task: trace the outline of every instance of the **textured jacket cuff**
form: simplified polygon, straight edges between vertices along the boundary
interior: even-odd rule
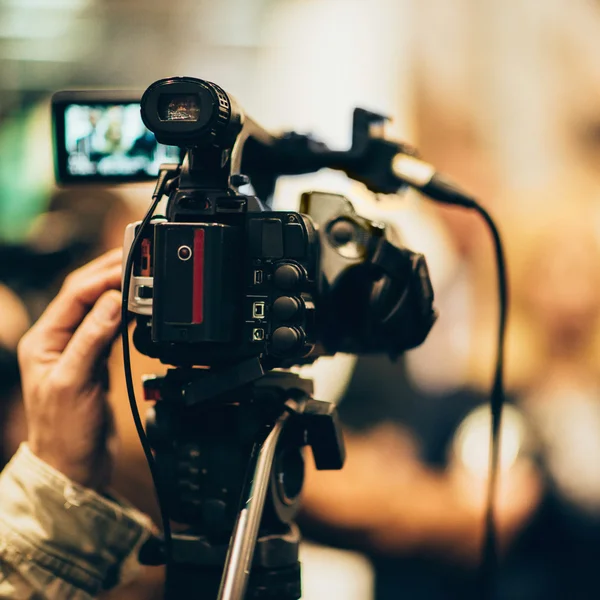
[[[153,532],[150,519],[120,499],[113,501],[75,483],[34,455],[24,443],[0,475],[0,558],[15,569],[35,587],[43,584],[44,579],[52,581],[57,578],[65,583],[65,590],[76,588],[92,596],[124,578],[131,579],[131,567],[137,564],[138,549]],[[128,573],[121,572],[124,564]]]

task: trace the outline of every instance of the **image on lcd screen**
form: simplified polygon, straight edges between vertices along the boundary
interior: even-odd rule
[[[139,103],[122,105],[91,105],[73,104],[66,107],[65,114],[65,142],[67,153],[67,172],[72,176],[100,176],[111,177],[146,176],[153,177],[158,175],[160,164],[168,162],[178,163],[180,154],[179,148],[158,144],[153,134],[142,123]]]

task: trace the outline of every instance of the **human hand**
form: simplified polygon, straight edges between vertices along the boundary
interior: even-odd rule
[[[389,556],[410,554],[442,557],[446,561],[455,561],[464,565],[474,566],[480,560],[483,537],[486,494],[486,478],[476,476],[462,465],[454,463],[444,472],[432,469],[421,461],[409,433],[394,426],[381,426],[363,435],[350,434],[345,436],[348,453],[347,465],[339,472],[318,472],[308,468],[303,500],[303,513],[314,522],[324,524],[338,534],[353,534],[350,538],[351,543],[364,543],[367,548]],[[496,508],[496,521],[500,544],[504,548],[527,522],[539,504],[541,493],[541,479],[530,463],[519,461],[500,478]]]
[[[34,454],[75,482],[96,490],[102,489],[109,481],[111,469],[109,442],[112,431],[112,415],[107,401],[108,381],[107,357],[121,321],[121,297],[120,293],[122,250],[113,250],[69,275],[59,293],[37,322],[21,340],[18,351],[22,380],[23,396],[28,425],[28,443]]]

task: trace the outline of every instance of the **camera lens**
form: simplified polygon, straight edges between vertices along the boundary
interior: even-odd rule
[[[163,94],[159,97],[158,106],[159,119],[164,122],[198,122],[200,115],[200,97],[196,94]]]

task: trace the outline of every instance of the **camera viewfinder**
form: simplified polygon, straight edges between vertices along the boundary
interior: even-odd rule
[[[159,119],[164,122],[175,121],[182,122],[198,122],[200,115],[200,97],[196,94],[163,94],[159,97],[158,106]]]

